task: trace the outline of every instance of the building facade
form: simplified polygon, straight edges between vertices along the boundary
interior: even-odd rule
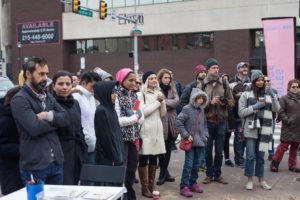
[[[207,58],[214,57],[220,61],[221,71],[233,75],[235,71],[236,64],[241,61],[249,62],[252,67],[265,69],[265,55],[263,43],[262,24],[261,19],[269,17],[296,17],[299,27],[299,0],[254,0],[250,1],[238,0],[215,0],[211,1],[203,0],[136,0],[137,7],[133,6],[135,1],[131,0],[118,1],[114,0],[108,0],[108,13],[112,12],[130,17],[136,12],[139,18],[138,28],[142,31],[142,35],[138,38],[139,60],[140,71],[155,70],[165,67],[173,71],[177,79],[185,84],[191,80],[193,67],[199,64],[203,64]],[[12,38],[12,68],[7,70],[15,80],[20,68],[19,61],[29,56],[42,56],[47,59],[52,73],[60,69],[76,72],[80,69],[80,58],[85,57],[85,68],[88,70],[98,66],[114,74],[119,69],[123,67],[133,67],[132,51],[133,47],[133,40],[130,34],[134,24],[120,19],[111,20],[109,16],[104,20],[99,20],[98,13],[93,12],[93,17],[87,17],[72,13],[69,5],[64,5],[58,1],[38,0],[27,0],[23,1],[11,0]],[[93,0],[81,0],[81,6],[97,9],[100,2]],[[38,28],[40,36],[34,35]],[[18,47],[18,43],[22,42],[22,47]],[[299,42],[297,34],[297,48]]]

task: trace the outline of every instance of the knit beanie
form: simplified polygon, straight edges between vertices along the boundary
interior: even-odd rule
[[[157,74],[153,71],[148,71],[144,73],[142,78],[143,82],[144,83],[145,83],[148,77],[153,74]]]
[[[197,77],[199,73],[204,72],[206,72],[206,68],[202,65],[198,65],[194,68],[193,72],[196,77]]]
[[[133,70],[129,68],[124,68],[120,70],[116,73],[116,79],[121,85],[130,73],[133,73]]]
[[[214,58],[210,58],[206,61],[205,65],[207,70],[209,70],[211,66],[215,65],[219,65],[218,61]]]
[[[263,72],[262,74],[261,70],[252,70],[251,73],[251,82],[255,82],[258,78],[263,77],[264,77]]]
[[[245,64],[248,68],[249,64],[245,62],[239,62],[236,66],[236,68],[237,70],[244,66]]]

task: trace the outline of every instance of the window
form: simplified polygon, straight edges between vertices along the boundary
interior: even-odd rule
[[[211,48],[213,47],[214,37],[214,33],[210,32],[208,33],[196,33],[180,34],[164,35],[144,36],[138,37],[138,47],[139,51],[155,51],[159,50],[162,51],[167,50],[171,51],[173,50],[188,49]],[[89,40],[77,40],[76,43],[77,54],[88,53],[101,53],[124,52],[129,52],[133,51],[133,37],[124,37],[120,38],[112,38]]]
[[[253,46],[256,48],[258,48],[262,46],[260,45],[264,46],[264,38],[263,31],[261,30],[258,30],[254,31],[254,35],[253,39],[254,37],[253,44],[254,42]]]

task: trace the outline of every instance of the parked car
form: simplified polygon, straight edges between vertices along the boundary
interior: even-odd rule
[[[6,94],[8,90],[14,87],[14,84],[12,82],[8,77],[0,76],[0,98],[3,98]]]

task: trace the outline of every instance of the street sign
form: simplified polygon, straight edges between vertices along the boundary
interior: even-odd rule
[[[139,36],[137,35],[142,35],[142,31],[138,29],[133,29],[135,30],[131,30],[130,33],[132,35],[136,35]]]
[[[79,16],[80,15],[81,15],[89,17],[93,17],[93,12],[89,10],[82,8],[78,11]]]

